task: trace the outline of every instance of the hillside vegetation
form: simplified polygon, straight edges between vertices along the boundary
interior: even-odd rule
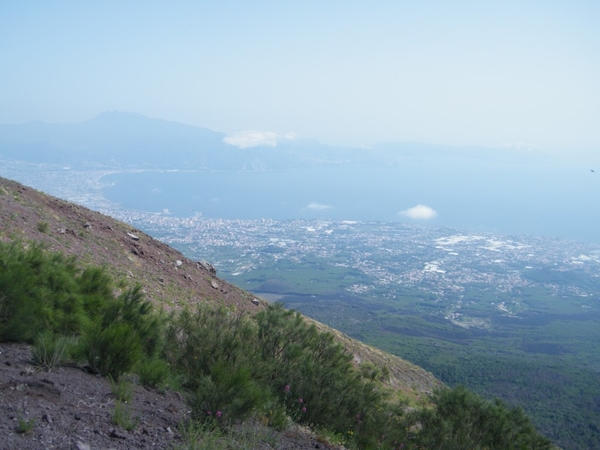
[[[149,388],[180,392],[192,411],[187,426],[191,431],[183,445],[187,448],[214,448],[205,446],[214,433],[232,434],[238,425],[252,419],[277,430],[285,430],[294,423],[320,430],[322,434],[351,448],[408,449],[542,449],[551,448],[550,443],[537,433],[521,409],[510,407],[498,400],[490,403],[461,387],[453,389],[438,387],[426,403],[408,408],[410,398],[389,388],[389,367],[364,360],[359,364],[336,336],[277,304],[265,305],[253,314],[223,303],[200,301],[167,311],[144,296],[144,287],[133,280],[115,278],[107,267],[79,263],[76,257],[48,249],[36,242],[10,238],[10,230],[2,229],[4,242],[0,246],[0,342],[25,342],[32,345],[31,362],[40,368],[48,370],[64,364],[84,365],[89,372],[113,380],[116,398],[113,422],[125,430],[133,430],[138,424],[127,414],[127,379]],[[26,435],[34,423],[20,417],[15,431]],[[46,221],[38,221],[35,228],[44,235],[50,229]]]

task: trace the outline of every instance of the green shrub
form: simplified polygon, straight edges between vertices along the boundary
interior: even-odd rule
[[[162,347],[164,334],[163,329],[164,318],[153,313],[151,303],[143,299],[140,286],[124,291],[118,298],[114,298],[104,302],[97,310],[97,320],[85,330],[81,351],[91,368],[101,374],[117,379],[124,373],[133,371],[144,358],[152,358],[157,355]]]
[[[167,384],[171,376],[169,364],[165,361],[158,358],[154,358],[146,361],[139,365],[137,372],[139,376],[139,383],[144,386],[155,388],[162,388]]]
[[[261,388],[259,383],[253,379],[248,368],[233,368],[222,362],[214,364],[209,374],[199,377],[197,381],[197,390],[190,395],[190,404],[194,418],[198,420],[214,420],[218,423],[226,425],[245,419],[262,406],[269,397],[269,392]]]
[[[152,304],[149,301],[144,299],[140,284],[133,288],[125,290],[118,298],[104,303],[103,307],[99,311],[101,316],[100,325],[103,329],[108,327],[117,323],[124,323],[131,327],[132,330],[143,349],[145,355],[149,357],[153,357],[159,354],[163,347],[164,341],[164,324],[165,320],[163,316],[153,312]]]
[[[45,252],[40,244],[24,244],[17,241],[10,244],[0,243],[0,341],[11,341],[32,342],[38,334],[48,331],[58,335],[78,335],[94,318],[94,312],[87,309],[87,294],[81,290],[81,273],[73,257],[66,257],[59,253]],[[111,292],[103,301],[113,297]]]
[[[352,442],[357,448],[369,448],[394,449],[401,448],[412,449],[413,447],[408,446],[409,438],[408,428],[410,424],[404,415],[404,411],[406,407],[406,402],[390,402],[368,410],[363,414],[355,416],[353,425],[346,434],[348,441]],[[406,447],[399,447],[398,444],[404,443]]]
[[[265,417],[280,427],[286,427],[285,418],[290,417],[297,422],[331,428],[335,432],[345,432],[354,425],[355,415],[366,415],[384,402],[376,380],[366,380],[352,365],[352,357],[334,339],[333,335],[320,332],[295,312],[286,310],[280,305],[273,305],[253,319],[221,309],[202,307],[193,313],[186,310],[172,317],[168,328],[166,353],[173,366],[185,379],[183,386],[191,393],[190,401],[196,417],[202,418],[219,411],[230,420],[237,420],[247,416],[262,405],[270,405],[268,411],[277,411],[278,418]],[[273,408],[274,399],[279,408]]]
[[[90,267],[84,269],[78,278],[78,288],[80,293],[83,297],[84,307],[89,317],[93,318],[98,317],[101,313],[103,306],[114,298],[113,291],[113,283],[112,279],[105,269],[101,267]]]
[[[77,266],[75,258],[45,251],[41,245],[16,243],[9,244],[0,243],[0,341],[16,341],[33,342],[37,335],[41,336],[34,346],[34,360],[48,369],[64,358],[68,341],[59,336],[81,336],[79,355],[86,359],[92,368],[100,373],[117,378],[123,373],[133,370],[142,357],[154,358],[162,351],[164,336],[164,317],[153,312],[150,302],[144,300],[140,286],[125,290],[119,297],[114,298],[112,281],[105,269],[96,267],[82,270]]]
[[[224,308],[214,309],[207,307],[200,307],[193,313],[185,310],[172,318],[168,329],[166,353],[176,371],[184,377],[183,387],[189,392],[189,402],[195,418],[202,420],[214,420],[223,425],[246,418],[270,399],[269,385],[261,381],[262,365],[259,356],[256,337],[256,327],[250,318],[241,314],[233,314]]]
[[[256,316],[258,327],[258,344],[261,350],[266,379],[270,380],[271,386],[287,409],[289,415],[297,422],[326,427],[337,433],[344,433],[353,426],[356,415],[366,415],[369,411],[380,407],[384,398],[379,389],[379,383],[366,382],[352,364],[352,355],[347,353],[341,345],[335,342],[333,334],[320,332],[313,325],[309,325],[297,312],[285,310],[281,304],[274,304]]]
[[[38,269],[45,261],[40,247],[34,246],[26,251],[19,245],[15,243],[10,244],[0,243],[0,341],[21,341],[32,342],[36,334],[47,329],[44,322],[44,317],[47,313],[48,307],[39,300],[44,294],[37,285]]]
[[[233,314],[224,308],[215,309],[205,306],[201,306],[193,313],[187,310],[172,316],[168,327],[166,341],[170,344],[165,350],[167,358],[172,364],[185,378],[185,387],[195,392],[197,385],[197,376],[209,374],[213,366],[217,363],[225,363],[232,367],[240,367],[244,366],[253,368],[252,375],[257,376],[261,364],[257,348],[256,329],[251,318],[238,313]]]
[[[143,357],[143,348],[137,335],[134,328],[130,324],[123,322],[116,322],[109,325],[103,329],[96,327],[88,331],[83,340],[84,352],[88,363],[93,370],[104,376],[109,376],[116,380],[123,374],[131,371],[135,366]]]
[[[421,410],[413,414],[413,424],[419,424],[423,428],[413,436],[416,442],[425,447],[446,450],[462,449],[515,450],[525,449],[532,450],[545,450],[553,448],[551,443],[536,431],[522,409],[509,407],[500,400],[488,401],[461,386],[452,389],[446,388],[435,391],[432,397],[434,408]]]

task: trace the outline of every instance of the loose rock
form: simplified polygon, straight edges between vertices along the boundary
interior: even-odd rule
[[[215,268],[209,263],[205,261],[198,261],[197,263],[197,267],[207,271],[212,274],[210,275],[216,276],[217,272]]]

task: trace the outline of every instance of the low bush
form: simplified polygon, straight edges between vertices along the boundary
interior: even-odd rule
[[[550,442],[536,431],[530,421],[521,408],[510,407],[500,400],[489,401],[461,386],[451,389],[446,388],[435,391],[432,397],[433,408],[424,409],[413,413],[411,418],[413,429],[417,423],[421,429],[413,437],[416,442],[423,447],[443,450],[466,449],[511,450],[527,449],[532,450],[548,450],[553,448]]]
[[[146,358],[153,359],[162,351],[163,345],[165,318],[153,312],[150,302],[144,300],[140,286],[127,289],[117,298],[113,293],[113,281],[103,268],[80,269],[73,257],[66,257],[59,253],[47,252],[40,244],[0,243],[0,342],[7,341],[35,342],[33,350],[33,360],[43,367],[50,368],[61,362],[67,355],[69,342],[64,336],[81,336],[77,355],[86,360],[93,369],[102,374],[117,378],[123,373],[134,370],[139,362]]]
[[[189,393],[189,401],[195,418],[202,420],[216,420],[221,424],[228,424],[244,419],[267,402],[270,397],[269,385],[264,383],[260,375],[262,367],[257,351],[256,328],[251,319],[240,314],[233,314],[224,308],[214,309],[206,307],[200,307],[193,313],[187,310],[172,316],[167,333],[167,341],[169,345],[166,349],[166,353],[175,370],[183,377],[183,386]]]
[[[139,383],[144,386],[161,389],[169,384],[171,377],[170,365],[165,361],[157,357],[147,360],[146,360],[139,365],[137,371],[139,378]]]
[[[15,243],[10,244],[0,243],[0,341],[22,341],[31,343],[38,334],[45,331],[70,334],[80,331],[84,315],[81,308],[81,301],[77,294],[76,277],[78,272],[73,258],[66,258],[58,253],[46,254],[40,245],[32,244],[24,248],[22,243]]]
[[[150,302],[143,299],[140,286],[136,286],[123,292],[118,298],[112,298],[97,308],[97,319],[84,332],[82,341],[83,345],[81,351],[91,368],[101,374],[117,379],[124,373],[133,371],[144,358],[154,358],[162,348],[163,338],[163,325],[164,321],[161,316],[154,314]]]
[[[258,326],[258,344],[262,352],[265,376],[293,419],[297,422],[326,427],[337,433],[344,433],[353,426],[356,415],[367,415],[370,411],[380,407],[383,401],[383,393],[379,390],[380,383],[367,382],[352,365],[352,355],[346,352],[342,346],[335,341],[332,334],[319,332],[314,325],[310,325],[296,312],[285,310],[281,304],[274,304],[257,315],[256,319]]]
[[[94,371],[104,376],[109,376],[114,379],[118,379],[123,374],[132,370],[143,359],[143,348],[137,335],[134,328],[130,324],[121,322],[110,323],[106,328],[95,327],[87,332],[82,341],[84,354],[89,365]]]
[[[269,391],[261,387],[260,383],[252,377],[250,372],[246,367],[233,368],[224,363],[220,362],[214,365],[208,374],[198,377],[196,390],[190,394],[190,403],[193,413],[193,417],[201,421],[212,420],[223,426],[242,421],[261,408],[269,397]]]
[[[256,331],[255,326],[251,318],[238,313],[232,313],[224,308],[211,308],[207,306],[200,306],[193,312],[186,309],[177,314],[171,314],[165,340],[169,343],[165,350],[166,356],[173,366],[184,378],[184,387],[194,391],[197,387],[197,377],[210,374],[212,367],[218,363],[227,365],[231,367],[249,367],[254,377],[258,377],[261,365],[257,348]]]

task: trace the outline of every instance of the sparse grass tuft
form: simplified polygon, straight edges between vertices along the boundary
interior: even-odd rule
[[[328,445],[343,445],[345,442],[345,437],[340,433],[336,433],[331,431],[327,429],[322,428],[316,431],[316,438],[318,442]]]
[[[176,450],[225,450],[228,448],[223,438],[224,432],[212,422],[205,422],[189,421],[178,428],[184,443],[180,446],[175,447]]]
[[[285,406],[278,402],[272,401],[266,406],[264,415],[261,419],[263,424],[273,428],[278,431],[283,431],[289,428],[291,424],[291,419],[288,415]]]
[[[44,221],[39,221],[37,224],[37,230],[43,233],[47,233],[48,232],[49,226],[48,222]]]
[[[112,393],[118,401],[125,402],[130,402],[133,398],[133,385],[129,381],[122,377],[117,382],[110,378],[111,390]]]
[[[33,429],[35,422],[33,418],[28,420],[24,419],[21,415],[18,420],[18,424],[16,428],[16,432],[20,434],[28,434]]]
[[[179,429],[183,442],[181,446],[174,447],[178,450],[253,450],[257,448],[262,448],[266,444],[271,448],[277,448],[278,438],[277,434],[267,428],[260,426],[253,422],[244,422],[243,424],[224,430],[211,421],[205,422],[190,421],[183,425]]]
[[[49,332],[44,332],[38,336],[34,343],[32,350],[32,360],[33,364],[49,370],[67,361],[75,344],[75,339],[62,336],[56,336]]]
[[[268,428],[260,426],[251,421],[249,422],[245,422],[239,426],[231,430],[229,434],[230,446],[227,448],[233,448],[243,450],[253,450],[263,446],[260,444],[268,444],[268,448],[277,448],[278,436],[274,431]]]
[[[140,421],[139,417],[133,418],[132,419],[131,412],[127,406],[126,401],[125,403],[121,401],[117,400],[115,403],[115,408],[112,419],[112,423],[121,427],[128,431],[132,430],[138,425]]]

